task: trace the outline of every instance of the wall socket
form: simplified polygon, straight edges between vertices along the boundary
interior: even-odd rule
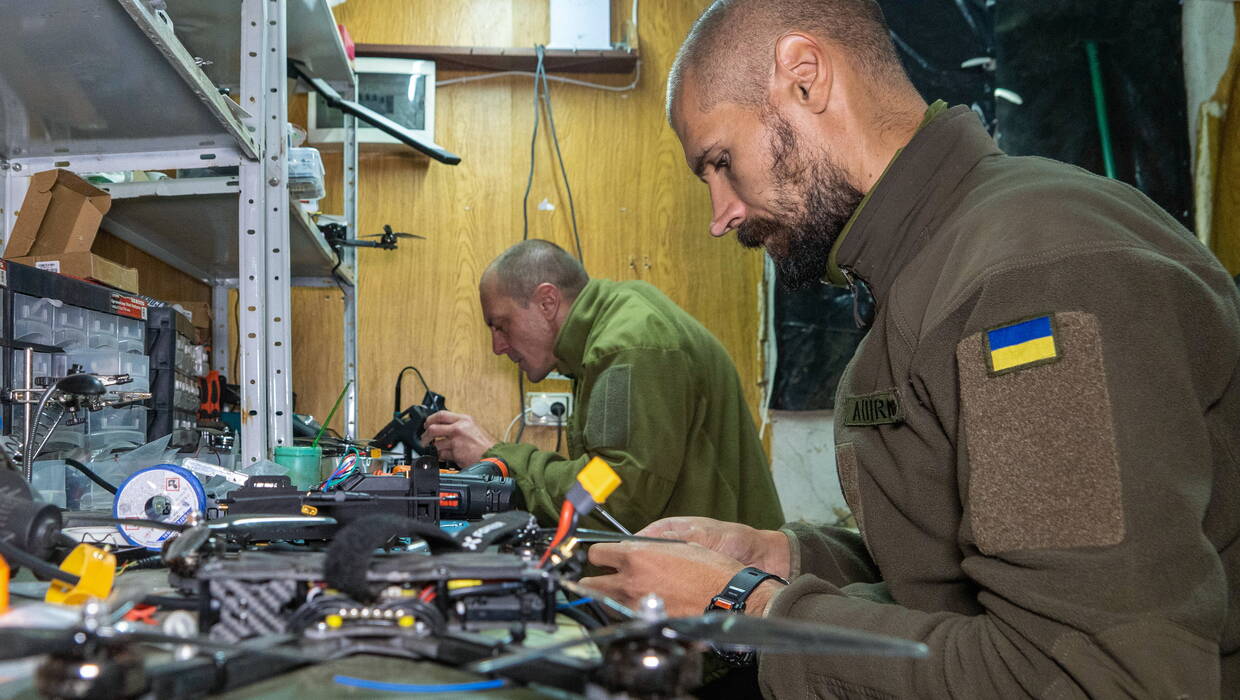
[[[562,421],[567,421],[573,410],[573,398],[571,393],[565,392],[560,393],[550,392],[526,392],[525,406],[527,410],[526,425],[553,426]],[[564,404],[566,410],[562,416],[558,418],[552,413],[551,408],[556,402]]]

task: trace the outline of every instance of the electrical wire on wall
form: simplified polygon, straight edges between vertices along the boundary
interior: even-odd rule
[[[534,120],[530,146],[530,162],[526,186],[523,199],[523,231],[522,240],[528,240],[529,232],[528,203],[535,171],[537,138],[541,121],[540,106],[540,96],[541,92],[540,83],[536,76],[534,84],[535,90],[533,103],[534,111]],[[537,62],[535,76],[541,75],[544,69],[544,52],[536,49]]]
[[[545,109],[548,123],[548,131],[551,136],[561,177],[569,203],[570,219],[576,255],[579,261],[584,265],[584,257],[572,191],[558,138],[545,63],[545,46],[540,44],[535,46],[536,64],[534,75],[534,118],[530,146],[530,165],[527,176],[527,182],[523,197],[523,229],[522,240],[529,240],[529,228],[528,203],[532,187],[536,163],[537,141],[542,114]],[[518,367],[518,394],[520,427],[514,441],[520,443],[528,426],[524,404],[524,376]]]
[[[547,76],[547,80],[563,84],[611,92],[627,92],[635,90],[640,83],[642,61],[638,59],[635,65],[634,79],[625,85],[615,86],[578,80],[559,76]],[[465,83],[475,82],[513,76],[535,77],[537,73],[529,71],[503,71],[488,74],[449,79],[436,82],[436,88]]]
[[[571,225],[574,238],[575,251],[579,261],[584,265],[584,259],[571,187],[559,142],[545,66],[545,46],[536,44],[535,49],[537,61],[535,73],[534,96],[534,123],[532,131],[530,151],[530,166],[527,176],[527,182],[523,198],[523,233],[522,240],[529,240],[528,200],[531,192],[536,162],[536,146],[542,112],[545,108],[548,125],[548,131],[551,136],[561,176],[569,203]]]
[[[535,48],[539,56],[539,62],[541,77],[541,93],[547,116],[549,131],[551,135],[558,163],[568,199],[570,210],[570,217],[577,256],[580,262],[584,265],[584,258],[578,229],[573,196],[559,143],[545,67],[543,61],[544,46],[540,45]],[[536,84],[536,96],[539,91]]]

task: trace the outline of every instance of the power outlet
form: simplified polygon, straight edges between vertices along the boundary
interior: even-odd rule
[[[526,421],[527,425],[553,426],[562,421],[566,421],[572,413],[573,407],[572,394],[565,392],[561,393],[549,392],[527,392],[525,404],[527,411]],[[552,406],[557,403],[562,403],[566,409],[563,415],[557,418],[552,411]]]

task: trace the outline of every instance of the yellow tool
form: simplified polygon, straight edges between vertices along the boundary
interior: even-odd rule
[[[9,604],[9,589],[10,569],[5,559],[0,555],[0,613],[8,612]]]
[[[78,583],[72,584],[56,579],[52,581],[45,597],[46,602],[73,606],[82,604],[91,598],[106,599],[111,593],[116,571],[116,558],[112,553],[89,544],[83,543],[73,549],[60,566],[60,570],[78,577]]]

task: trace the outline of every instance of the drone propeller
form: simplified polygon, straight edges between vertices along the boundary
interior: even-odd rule
[[[700,616],[649,621],[635,620],[603,628],[581,638],[542,648],[489,659],[472,664],[468,669],[480,673],[494,673],[535,662],[567,649],[591,643],[601,646],[619,641],[661,637],[694,644],[709,645],[732,650],[753,650],[764,653],[793,653],[815,655],[868,655],[921,658],[929,654],[925,644],[892,637],[838,627],[778,618],[757,618],[740,615],[708,614]]]
[[[383,227],[384,232],[380,234],[370,234],[361,237],[364,238],[400,238],[421,239],[425,240],[426,237],[421,235],[402,232],[394,232],[390,225],[385,224]]]
[[[734,649],[753,649],[760,652],[830,655],[863,655],[920,658],[927,656],[929,650],[924,644],[903,639],[840,627],[782,618],[762,618],[714,613],[685,618],[668,619],[653,625],[667,636]]]
[[[0,661],[8,661],[38,655],[69,652],[79,644],[71,630],[45,628],[0,627]],[[82,642],[86,639],[83,635]]]
[[[507,669],[523,666],[552,656],[561,651],[587,644],[603,645],[630,638],[642,637],[649,629],[649,624],[643,621],[634,620],[600,629],[582,637],[539,648],[487,659],[467,665],[465,670],[485,675],[500,672]]]
[[[396,238],[417,239],[426,240],[426,237],[422,235],[402,232],[394,232],[390,234],[385,233],[383,234],[372,234],[361,236],[361,238],[381,238],[388,235]]]
[[[185,637],[145,630],[120,630],[113,627],[101,627],[93,632],[80,628],[0,627],[0,661],[9,661],[30,656],[49,654],[67,654],[89,643],[95,643],[112,646],[131,643],[188,645],[210,650],[227,652],[240,650],[257,654],[309,663],[329,660],[325,657],[319,658],[300,649],[271,646],[272,639],[262,638],[240,642],[217,641],[201,637]]]

